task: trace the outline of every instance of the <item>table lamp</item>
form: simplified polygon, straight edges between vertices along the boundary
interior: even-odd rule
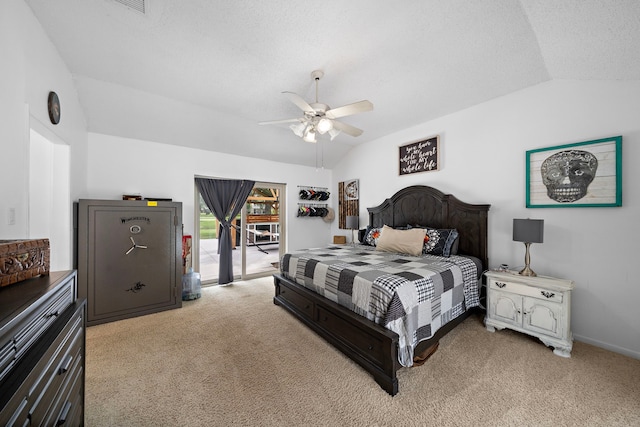
[[[359,217],[357,216],[347,216],[345,225],[347,229],[351,229],[352,233],[352,245],[355,246],[355,237],[354,230],[355,230],[359,228]]]
[[[535,272],[530,267],[530,257],[529,248],[532,243],[543,243],[544,224],[544,220],[536,219],[513,219],[513,240],[515,241],[524,242],[526,250],[525,257],[525,268],[519,272],[520,275],[527,276],[537,276]]]

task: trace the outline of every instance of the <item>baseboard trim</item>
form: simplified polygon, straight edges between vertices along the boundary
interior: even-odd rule
[[[640,351],[636,351],[604,342],[596,340],[583,336],[574,334],[574,340],[582,342],[598,347],[636,359],[640,359]]]

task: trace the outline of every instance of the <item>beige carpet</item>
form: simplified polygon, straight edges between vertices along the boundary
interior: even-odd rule
[[[86,425],[91,426],[391,426],[465,426],[470,425],[505,426],[640,426],[640,361],[576,342],[570,360],[559,357],[535,339],[510,331],[486,332],[479,318],[470,318],[440,341],[440,348],[424,366],[399,370],[399,394],[393,397],[384,392],[368,374],[272,302],[273,286],[271,277],[220,287],[205,288],[201,299],[183,303],[184,308],[87,328]]]

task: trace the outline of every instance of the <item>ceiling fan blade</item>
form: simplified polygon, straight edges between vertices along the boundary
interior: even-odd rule
[[[289,123],[298,122],[302,120],[298,118],[295,119],[289,119],[279,120],[260,122],[257,124],[262,125],[269,125],[274,124]]]
[[[351,136],[356,137],[362,134],[363,132],[362,130],[355,127],[339,121],[335,120],[333,120],[333,126],[334,128],[343,132]]]
[[[326,111],[325,116],[331,119],[334,119],[346,116],[369,111],[373,110],[373,104],[367,100],[361,101]]]
[[[292,102],[302,110],[302,111],[310,113],[315,114],[315,112],[313,108],[301,97],[295,93],[286,91],[282,92],[282,93],[286,95],[289,99]]]

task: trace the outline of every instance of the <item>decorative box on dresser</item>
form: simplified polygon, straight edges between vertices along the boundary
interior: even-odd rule
[[[507,328],[531,335],[536,337],[546,345],[554,348],[554,354],[564,357],[570,357],[573,341],[570,324],[571,312],[571,292],[574,287],[574,281],[543,276],[532,277],[520,275],[516,272],[508,271],[490,271],[486,273],[487,279],[487,311],[485,319],[485,324],[488,331],[493,332],[497,329]]]
[[[52,272],[47,276],[29,279],[0,289],[0,426],[79,426],[84,424],[85,360],[85,300],[78,300],[77,275],[74,271]]]

